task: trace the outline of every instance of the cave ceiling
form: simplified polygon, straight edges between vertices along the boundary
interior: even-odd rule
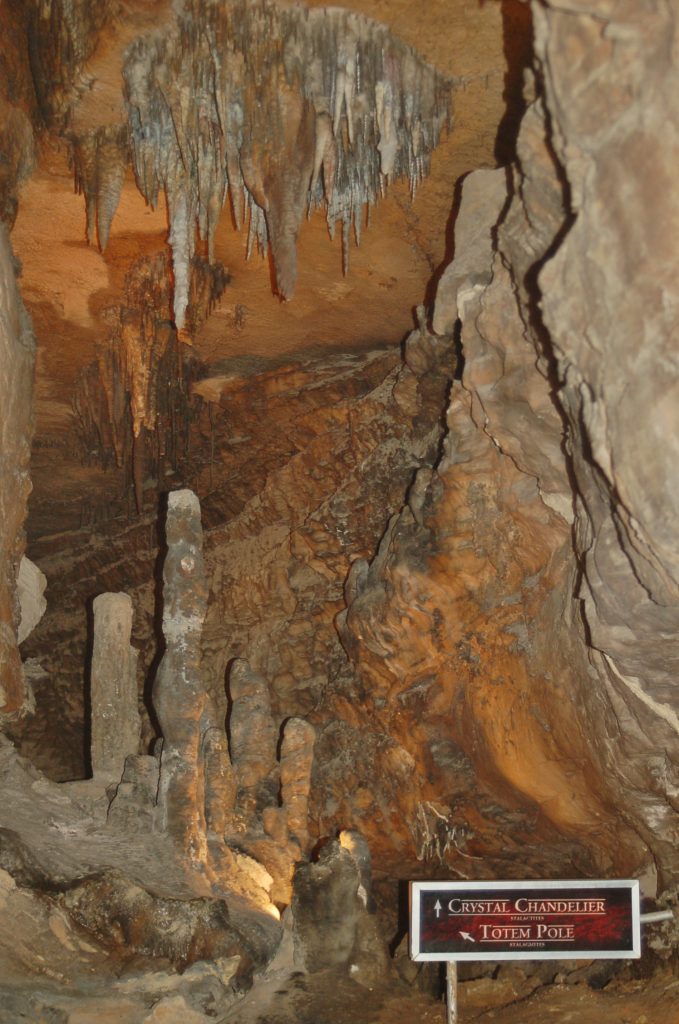
[[[34,170],[22,187],[11,240],[21,265],[21,289],[34,324],[38,347],[29,538],[53,534],[154,503],[156,490],[197,481],[170,459],[166,482],[155,459],[137,467],[136,491],[122,427],[107,422],[104,439],[92,407],[105,401],[99,379],[108,375],[109,403],[113,377],[140,358],[138,347],[153,347],[143,322],[185,320],[177,308],[177,245],[173,272],[170,215],[162,181],[143,194],[143,154],[120,159],[120,126],[128,122],[131,71],[123,80],[123,67],[133,52],[147,57],[148,41],[178,31],[171,4],[130,2],[98,6],[101,24],[89,25],[88,56],[74,70],[50,65],[73,57],[65,43],[33,53],[33,73],[38,79],[38,99],[25,103],[38,125]],[[450,251],[450,221],[454,181],[473,168],[494,165],[512,130],[498,131],[510,101],[517,101],[523,50],[527,45],[527,11],[523,5],[442,0],[419,7],[403,1],[362,0],[345,5],[357,25],[369,26],[360,53],[370,53],[371,18],[384,25],[390,47],[413,48],[439,83],[436,135],[441,134],[419,182],[406,167],[371,207],[367,228],[365,195],[385,188],[386,177],[375,172],[362,196],[353,176],[354,206],[344,232],[336,189],[334,217],[326,216],[328,188],[321,194],[321,171],[311,212],[306,211],[308,167],[303,166],[305,207],[297,244],[296,284],[288,302],[282,300],[281,269],[248,238],[248,226],[234,227],[234,207],[241,204],[240,187],[209,228],[212,263],[220,268],[219,280],[205,283],[199,311],[181,333],[174,361],[189,360],[193,368],[183,386],[188,404],[196,394],[218,397],[223,383],[273,370],[324,351],[366,350],[400,343]],[[254,102],[265,127],[256,124],[249,153],[239,163],[263,207],[269,202],[258,187],[257,146],[265,144],[273,99],[270,84]],[[167,429],[141,393],[127,383],[137,404],[133,433]],[[346,105],[334,126],[350,154],[361,147],[347,140]],[[322,6],[311,1],[305,22],[325,18]],[[288,163],[304,148],[296,135],[289,144]],[[111,348],[126,346],[127,357],[110,357]],[[150,289],[153,311],[139,312]],[[208,243],[197,242],[196,256],[207,255]],[[156,129],[151,109],[145,137]],[[506,54],[513,46],[512,73],[508,71]],[[340,217],[332,240],[328,224]],[[130,273],[145,279],[130,287]],[[261,207],[251,201],[252,210],[263,220]],[[449,99],[452,116],[450,131],[446,126]],[[188,195],[180,180],[176,195]],[[356,245],[356,226],[365,226]],[[93,156],[92,137],[100,140]]]

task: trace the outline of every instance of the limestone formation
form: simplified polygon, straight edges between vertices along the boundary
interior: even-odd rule
[[[244,660],[237,660],[231,667],[229,681],[231,704],[228,720],[229,745],[236,797],[235,816],[226,826],[227,842],[232,842],[265,865],[273,879],[272,898],[283,904],[289,904],[294,865],[308,855],[310,846],[309,823],[309,798],[316,731],[311,724],[298,718],[287,719],[282,728],[277,726],[272,714],[269,685],[263,677],[253,671]]]
[[[413,193],[428,171],[430,156],[449,117],[449,85],[410,48],[392,36],[385,27],[341,8],[304,9],[263,0],[234,0],[227,4],[189,0],[178,8],[167,26],[162,20],[126,48],[120,43],[127,109],[126,121],[107,112],[101,124],[88,124],[89,99],[78,97],[78,77],[95,46],[96,32],[114,16],[106,0],[90,6],[51,0],[48,11],[32,18],[33,49],[49,57],[36,69],[42,106],[53,122],[71,126],[77,187],[86,196],[88,236],[105,249],[120,191],[130,144],[138,186],[152,207],[164,191],[169,213],[174,279],[174,319],[179,330],[184,326],[189,299],[189,280],[197,227],[212,260],[215,229],[227,200],[238,225],[248,216],[248,253],[256,244],[264,254],[270,244],[280,297],[291,298],[296,280],[296,241],[305,212],[325,203],[331,234],[340,220],[346,269],[352,227],[358,244],[366,208],[373,205],[391,180],[407,177]],[[55,32],[60,45],[56,52],[47,50]],[[108,99],[114,112],[120,96]]]
[[[47,604],[44,593],[47,584],[47,580],[39,568],[24,555],[21,560],[17,580],[17,591],[20,607],[20,620],[17,635],[17,640],[20,645],[36,626],[44,614]]]
[[[665,1],[545,0],[466,5],[456,0],[351,0],[353,11],[250,0],[121,1],[33,0],[24,6],[44,135],[33,207],[71,181],[57,148],[66,140],[87,209],[88,248],[77,213],[58,227],[84,281],[82,293],[61,287],[49,246],[24,239],[27,288],[41,339],[38,462],[44,478],[28,549],[50,578],[50,608],[17,652],[17,581],[27,489],[31,355],[9,250],[0,255],[1,342],[2,473],[0,477],[0,665],[7,713],[28,709],[27,678],[36,690],[36,717],[10,723],[17,744],[59,778],[81,777],[85,608],[96,592],[128,590],[134,601],[139,693],[129,683],[129,708],[155,683],[141,746],[98,733],[95,779],[51,783],[0,736],[0,1010],[16,1020],[128,1015],[129,1019],[324,1020],[324,1016],[425,1020],[442,1008],[383,1000],[384,936],[399,942],[397,880],[409,877],[641,877],[644,892],[676,907],[679,863],[677,452],[677,155],[679,132],[676,15]],[[458,55],[491,9],[503,17],[509,66],[489,69],[524,114],[509,167],[495,167],[490,149],[472,143],[461,181],[438,179],[448,223],[445,268],[397,177],[419,185],[448,111],[450,84],[362,12],[386,16],[439,55],[454,34]],[[249,249],[268,247],[278,294],[293,294],[304,214],[325,207],[331,231],[339,220],[345,257],[385,186],[406,218],[396,240],[387,203],[374,261],[356,257],[365,291],[318,268],[293,307],[256,299],[255,268],[229,265],[237,297],[204,319],[226,280],[227,218],[246,229]],[[537,1016],[573,1014],[573,1000],[592,1021],[616,998],[610,964],[601,967],[606,1002],[589,1005],[591,966],[569,974],[489,969],[464,985],[486,999],[478,1014],[529,1024],[533,989]],[[0,218],[19,229],[17,184],[30,163],[28,96],[1,91]],[[411,327],[374,296],[406,289],[384,269],[397,242],[423,254],[431,281]],[[629,993],[618,1019],[672,1018],[672,989]],[[126,625],[107,659],[95,635],[93,674],[124,666],[130,643]],[[511,49],[512,11],[535,17],[529,61]],[[460,133],[477,139],[491,89],[479,85]],[[234,991],[270,960],[286,933],[272,972],[247,1003]],[[677,928],[668,923],[646,953],[676,959]],[[353,310],[357,350],[341,352],[337,322]],[[166,552],[159,550],[154,498],[167,491]],[[139,515],[107,499],[133,479]],[[303,1001],[325,985],[338,989],[319,1015]],[[97,365],[83,375],[70,417],[70,382],[94,354]],[[163,604],[157,608],[154,569],[164,559]],[[496,152],[508,150],[506,122]]]
[[[676,142],[675,68],[659,42],[670,30],[664,5],[655,5],[651,20],[626,7],[604,24],[592,16],[606,5],[591,3],[582,11],[554,2],[536,6],[538,77],[526,77],[527,106],[508,189],[503,171],[479,171],[464,179],[455,230],[455,258],[440,280],[433,320],[436,330],[459,331],[465,371],[451,393],[447,435],[435,473],[424,473],[399,518],[392,521],[372,564],[350,580],[344,640],[361,681],[356,691],[372,703],[372,717],[427,773],[396,798],[417,836],[418,809],[409,804],[417,787],[427,808],[435,808],[443,832],[433,843],[468,876],[504,867],[491,828],[496,809],[479,794],[509,783],[517,795],[516,821],[551,847],[549,871],[554,874],[560,835],[581,845],[567,854],[590,872],[633,874],[674,878],[677,868],[673,797],[677,766],[675,704],[668,680],[673,670],[677,607],[671,549],[674,473],[670,465],[678,431],[668,405],[676,381],[670,325],[678,299],[662,253],[674,247],[671,225],[676,221],[676,190],[662,187],[652,201],[648,191],[674,158],[658,151],[669,123],[672,153]],[[611,116],[604,115],[605,82],[617,97]],[[655,311],[660,288],[664,313],[640,320],[642,307]],[[469,772],[475,779],[474,807],[469,806]],[[535,808],[531,823],[524,818],[527,803]],[[649,140],[641,157],[639,133]],[[451,804],[435,803],[446,792]]]
[[[170,324],[171,300],[168,258],[162,253],[136,261],[126,276],[124,304],[107,308],[108,336],[97,344],[97,360],[81,372],[72,400],[82,447],[83,462],[98,462],[104,469],[115,463],[124,470],[126,487],[133,486],[138,512],[143,507],[145,482],[149,473],[157,480],[178,467],[188,446],[190,421],[197,414],[189,393],[192,381],[200,372],[200,366]],[[220,263],[209,264],[195,256],[190,267],[190,301],[187,311],[187,327],[181,339],[186,343],[210,313],[225,288],[228,276]]]
[[[138,704],[137,665],[138,651],[130,643],[133,613],[132,599],[125,593],[105,593],[96,597],[93,603],[93,642],[90,675],[91,727],[91,764],[93,774],[117,781],[121,778],[126,757],[138,754],[141,727]]]
[[[296,240],[305,210],[326,201],[330,231],[341,220],[346,263],[352,224],[358,242],[364,208],[374,203],[390,179],[408,177],[413,191],[427,171],[429,156],[449,115],[447,88],[439,76],[382,26],[339,8],[309,10],[275,5],[271,0],[237,0],[229,5],[186,3],[171,33],[138,41],[124,66],[135,171],[148,202],[155,203],[160,188],[166,192],[170,215],[175,285],[175,320],[181,328],[187,303],[187,270],[193,253],[195,224],[211,250],[214,232],[228,192],[237,223],[243,201],[249,216],[248,251],[256,243],[264,252],[270,243],[280,297],[291,298],[296,278]]]
[[[238,780],[238,803],[243,811],[248,812],[274,802],[279,788],[278,769],[276,758],[277,731],[272,715],[268,684],[262,676],[252,671],[246,662],[237,660],[231,668],[229,683],[232,704],[229,719],[229,744],[231,760]]]
[[[287,828],[291,838],[299,847],[302,854],[307,853],[310,841],[309,832],[309,798],[313,760],[313,755],[316,733],[312,725],[302,719],[292,718],[285,723],[281,745],[280,766],[281,790],[281,803],[285,812]]]
[[[6,226],[0,223],[0,370],[0,518],[3,525],[0,534],[0,716],[14,716],[22,711],[26,695],[17,642],[20,614],[16,588],[24,546],[24,522],[30,486],[29,463],[33,427],[32,392],[35,346],[30,324],[16,284],[14,260]]]
[[[299,865],[295,871],[292,904],[296,964],[310,972],[342,967],[349,971],[361,984],[374,985],[387,969],[386,947],[379,936],[372,908],[367,909],[372,896],[369,890],[370,856],[364,841],[356,833],[351,840],[347,832],[343,839],[329,841],[321,849],[317,861]]]
[[[208,857],[204,798],[205,778],[202,757],[202,737],[217,724],[201,675],[200,643],[208,596],[204,568],[199,501],[193,493],[183,490],[169,493],[166,526],[167,553],[163,570],[163,614],[162,621],[165,649],[153,687],[153,702],[163,736],[158,795],[158,828],[172,836],[193,869],[205,869]]]

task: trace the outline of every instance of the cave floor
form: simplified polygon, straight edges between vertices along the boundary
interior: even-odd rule
[[[568,974],[561,983],[542,985],[526,995],[531,983],[513,964],[499,970],[497,978],[483,978],[460,984],[459,1023],[492,1021],[496,1024],[551,1024],[555,1021],[582,1024],[676,1024],[679,1020],[679,977],[669,970],[657,973],[650,978],[636,979],[627,975],[625,970],[602,990],[595,990],[586,984],[569,982]],[[446,1024],[445,1003],[397,982],[370,990],[332,971],[308,976],[299,974],[256,987],[221,1020],[241,1024],[411,1024]]]

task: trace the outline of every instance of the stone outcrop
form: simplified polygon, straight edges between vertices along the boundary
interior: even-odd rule
[[[577,17],[558,2],[536,19],[536,47],[545,68],[546,101],[554,119],[554,150],[567,180],[570,218],[560,246],[538,275],[544,322],[552,342],[559,403],[566,422],[575,494],[575,586],[592,665],[609,707],[614,730],[599,747],[603,774],[652,853],[665,882],[677,878],[677,810],[675,793],[679,758],[679,722],[675,680],[679,610],[676,515],[677,501],[676,455],[679,442],[676,395],[679,386],[675,354],[679,286],[670,268],[677,249],[675,227],[679,213],[679,198],[671,180],[679,145],[679,112],[677,101],[676,21],[664,4],[654,3],[643,16],[630,4],[612,12],[603,4],[588,4]],[[560,41],[566,29],[570,42],[568,54]]]

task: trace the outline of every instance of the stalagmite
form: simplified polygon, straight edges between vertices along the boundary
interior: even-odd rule
[[[259,803],[275,803],[278,786],[276,775],[276,748],[278,733],[272,716],[268,685],[265,679],[251,669],[247,662],[240,660],[235,662],[231,670],[229,683],[232,705],[229,721],[229,734],[231,761],[237,776],[239,792],[239,807],[252,812]]]
[[[104,776],[120,780],[126,756],[138,754],[141,727],[138,705],[136,671],[138,652],[130,643],[133,610],[131,597],[124,593],[104,593],[93,601],[94,630],[91,672],[91,760],[93,776]]]
[[[173,838],[194,868],[200,868],[207,863],[207,843],[201,746],[208,700],[202,680],[200,642],[207,605],[207,588],[202,549],[202,531],[198,498],[190,490],[169,493],[166,526],[167,553],[163,571],[163,612],[162,627],[166,646],[153,687],[153,704],[162,730],[163,742],[158,800],[158,828]]]
[[[309,845],[308,816],[308,807],[314,746],[316,737],[315,730],[311,724],[299,718],[292,718],[285,724],[281,748],[280,768],[282,805],[287,815],[287,826],[291,838],[298,843],[301,851],[305,854]]]
[[[202,754],[205,777],[205,813],[207,830],[222,840],[232,823],[236,797],[236,781],[234,772],[229,759],[227,739],[223,728],[211,727],[204,734],[202,740]]]

